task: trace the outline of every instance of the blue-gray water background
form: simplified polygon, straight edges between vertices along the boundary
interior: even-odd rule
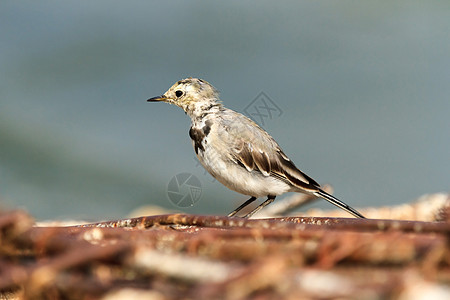
[[[0,206],[10,208],[23,207],[39,219],[69,217],[98,219],[122,217],[136,207],[149,204],[176,209],[167,199],[167,184],[174,175],[184,172],[192,173],[200,179],[203,191],[201,200],[192,207],[181,209],[189,213],[226,214],[247,198],[227,189],[207,175],[197,164],[188,134],[189,120],[178,107],[146,103],[147,98],[162,94],[177,80],[190,76],[204,78],[220,89],[222,101],[228,107],[241,112],[263,91],[282,111],[281,115],[266,119],[264,126],[277,140],[284,150],[301,169],[321,183],[332,183],[338,197],[355,207],[388,205],[408,202],[425,193],[448,191],[450,179],[449,155],[450,151],[450,1],[284,1],[243,1],[2,1],[0,7]],[[333,208],[324,201],[313,206]]]

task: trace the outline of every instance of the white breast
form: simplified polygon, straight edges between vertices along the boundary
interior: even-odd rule
[[[291,191],[292,187],[284,182],[275,178],[268,176],[263,176],[260,172],[256,171],[249,172],[248,170],[234,162],[229,156],[223,153],[228,149],[224,148],[218,149],[210,145],[211,139],[209,135],[204,141],[203,144],[205,151],[199,151],[197,157],[205,169],[215,178],[227,187],[241,194],[258,197],[264,197],[270,195],[275,196],[280,195],[286,192]]]

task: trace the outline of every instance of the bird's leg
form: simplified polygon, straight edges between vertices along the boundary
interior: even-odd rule
[[[244,216],[244,218],[250,218],[252,216],[260,210],[266,206],[273,202],[276,196],[268,195],[268,199],[258,206],[253,210]]]
[[[233,216],[245,207],[257,199],[257,198],[252,196],[252,197],[237,208],[229,214],[228,213],[228,217],[232,217]]]

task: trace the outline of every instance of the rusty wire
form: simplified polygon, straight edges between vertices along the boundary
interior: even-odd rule
[[[428,283],[434,291],[447,293],[450,280],[449,222],[430,222],[333,218],[292,217],[249,220],[237,218],[175,214],[144,217],[66,227],[36,227],[26,213],[19,211],[0,214],[0,296],[25,299],[126,299],[137,297],[160,299],[193,299],[312,298],[363,298],[369,296],[399,298],[410,293],[417,283]]]

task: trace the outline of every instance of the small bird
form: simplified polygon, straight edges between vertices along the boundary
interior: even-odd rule
[[[241,210],[259,197],[268,197],[265,201],[243,217],[249,218],[261,209],[274,201],[275,197],[287,192],[296,192],[315,195],[326,200],[357,217],[364,218],[359,212],[338,199],[322,190],[319,184],[296,167],[292,161],[288,158],[274,139],[264,130],[250,119],[239,113],[224,107],[219,99],[218,91],[207,81],[195,78],[187,78],[177,82],[162,95],[148,99],[147,102],[164,102],[181,107],[191,119],[191,126],[189,133],[196,154],[203,167],[216,179],[228,188],[237,192],[251,197],[227,216],[234,216]]]

